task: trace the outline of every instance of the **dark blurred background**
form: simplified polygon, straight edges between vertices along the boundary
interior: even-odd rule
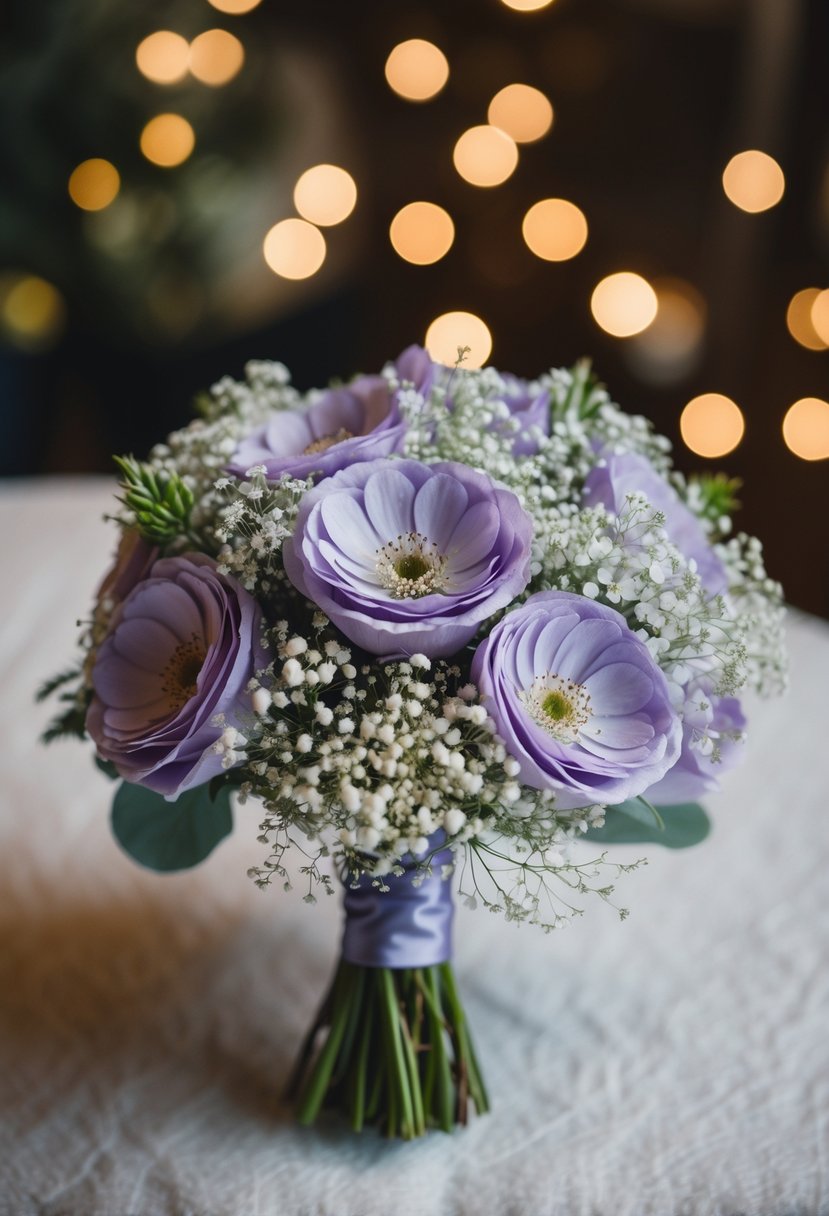
[[[144,452],[187,418],[194,393],[253,358],[281,358],[302,388],[381,365],[447,313],[474,314],[432,330],[429,344],[470,342],[473,355],[528,377],[588,354],[616,400],[670,435],[684,470],[724,468],[744,481],[738,525],[764,538],[770,570],[796,605],[829,617],[829,290],[829,133],[827,97],[829,6],[822,0],[455,0],[429,4],[246,0],[60,0],[15,0],[3,15],[0,159],[0,459],[4,476],[111,470],[111,452]]]

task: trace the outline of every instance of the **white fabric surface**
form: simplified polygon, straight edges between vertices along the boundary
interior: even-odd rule
[[[0,816],[0,1208],[2,1216],[580,1216],[798,1216],[829,1212],[829,736],[829,626],[801,615],[791,619],[792,691],[785,701],[754,706],[746,762],[709,806],[717,827],[708,843],[684,854],[651,849],[649,866],[623,879],[617,893],[632,915],[624,924],[601,902],[566,932],[549,936],[481,912],[459,911],[455,961],[495,1108],[464,1131],[405,1146],[370,1135],[358,1139],[334,1123],[298,1130],[278,1097],[290,1063],[336,958],[339,910],[335,899],[308,908],[296,894],[256,891],[244,871],[261,857],[255,807],[240,810],[235,835],[195,872],[164,877],[141,871],[119,852],[108,831],[109,783],[94,769],[87,747],[35,744],[49,711],[30,702],[35,684],[71,659],[75,618],[85,615],[112,546],[113,534],[101,521],[111,487],[98,479],[7,484],[0,493],[5,583],[2,640],[3,801]]]

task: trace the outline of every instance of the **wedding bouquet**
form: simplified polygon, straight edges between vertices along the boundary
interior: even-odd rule
[[[63,711],[46,733],[92,736],[100,767],[119,781],[111,815],[115,837],[136,861],[163,872],[197,864],[232,829],[231,801],[257,804],[262,860],[249,874],[259,887],[291,882],[293,853],[309,901],[342,885],[346,918],[340,963],[290,1083],[303,1123],[328,1106],[345,1112],[356,1130],[371,1122],[402,1138],[466,1121],[470,1103],[483,1112],[488,1101],[450,965],[453,887],[467,903],[551,929],[567,922],[591,893],[612,901],[613,878],[637,865],[608,861],[606,842],[657,841],[678,848],[704,837],[708,820],[695,800],[713,790],[738,757],[746,726],[741,691],[777,692],[785,678],[780,588],[765,573],[758,541],[729,531],[736,484],[716,475],[687,481],[670,467],[669,443],[642,418],[622,413],[583,363],[527,382],[490,368],[444,367],[413,346],[377,374],[302,395],[281,363],[252,362],[242,383],[225,378],[198,402],[200,418],[153,450],[147,463],[121,458],[120,545],[82,635],[82,662],[43,690],[62,687]]]

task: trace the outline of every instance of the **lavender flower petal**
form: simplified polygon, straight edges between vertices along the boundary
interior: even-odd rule
[[[323,609],[348,638],[370,653],[386,655],[421,652],[431,657],[455,653],[472,638],[482,622],[516,598],[528,582],[532,522],[514,494],[465,465],[453,463],[424,464],[408,460],[364,462],[341,471],[309,492],[300,505],[294,536],[282,550],[286,573],[299,590]]]
[[[521,780],[530,787],[554,790],[557,808],[567,810],[595,803],[611,805],[641,794],[672,768],[680,753],[681,723],[671,704],[667,681],[643,643],[635,636],[619,612],[565,591],[540,592],[501,619],[474,653],[471,674],[506,745],[519,764]]]
[[[241,727],[250,701],[245,688],[254,670],[268,664],[259,640],[261,613],[253,598],[232,578],[219,574],[213,561],[200,553],[156,561],[149,576],[136,586],[115,612],[108,635],[98,650],[92,674],[94,693],[86,723],[101,758],[112,762],[126,780],[142,784],[171,798],[220,774],[223,758],[212,750],[223,729],[212,720],[222,714],[224,726]]]

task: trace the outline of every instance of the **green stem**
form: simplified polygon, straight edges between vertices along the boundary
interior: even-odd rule
[[[309,1125],[314,1122],[322,1106],[331,1078],[335,1061],[344,1035],[349,1009],[347,995],[353,984],[353,972],[342,964],[335,980],[330,1032],[317,1062],[309,1079],[308,1085],[301,1097],[297,1113],[298,1121],[303,1125]]]
[[[361,1020],[364,1018],[363,997],[365,986],[365,969],[350,964],[342,963],[343,968],[347,968],[352,975],[352,986],[347,1001],[347,1018],[336,1069],[332,1078],[332,1085],[337,1084],[345,1078],[352,1056],[353,1046]]]
[[[392,970],[383,967],[380,971],[383,991],[383,1010],[385,1017],[386,1033],[391,1055],[391,1066],[389,1080],[389,1093],[396,1089],[399,1099],[401,1115],[401,1134],[404,1139],[412,1138],[416,1133],[412,1099],[399,1019],[399,1010]]]
[[[488,1101],[450,964],[413,969],[369,968],[341,962],[298,1062],[295,1090],[303,1080],[297,1113],[300,1124],[311,1124],[325,1106],[343,1112],[356,1132],[371,1124],[379,1124],[390,1137],[412,1138],[422,1135],[431,1126],[450,1132],[455,1122],[466,1123],[470,1099],[478,1113],[488,1110]],[[313,1047],[321,1030],[328,1031],[316,1058],[312,1063]]]
[[[433,1111],[438,1125],[444,1132],[450,1132],[453,1124],[454,1088],[450,1063],[446,1048],[438,982],[438,973],[435,967],[425,969],[426,981],[431,993],[430,1010],[431,1021],[430,1034],[431,1045],[435,1055],[437,1102]]]
[[[479,1114],[486,1112],[489,1108],[488,1098],[472,1042],[469,1034],[465,1014],[457,990],[452,969],[450,963],[443,963],[439,968],[443,984],[449,1003],[460,1055],[464,1062],[469,1086],[469,1090]]]
[[[359,1132],[363,1129],[366,1116],[366,1102],[367,1072],[372,1033],[374,1026],[374,1008],[371,996],[370,976],[365,984],[369,991],[368,997],[363,1006],[364,1016],[358,1051],[352,1098],[351,1125],[354,1131]]]

